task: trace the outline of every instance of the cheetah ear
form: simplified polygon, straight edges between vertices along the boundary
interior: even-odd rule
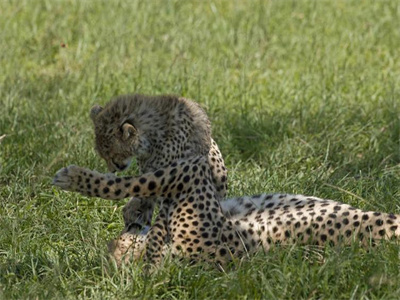
[[[94,121],[99,113],[103,110],[103,107],[102,107],[98,105],[95,105],[91,108],[90,113],[90,118]]]
[[[121,128],[122,134],[122,139],[125,141],[132,138],[136,133],[136,130],[134,126],[127,122],[123,124]]]

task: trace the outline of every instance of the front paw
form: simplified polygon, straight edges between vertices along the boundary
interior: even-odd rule
[[[63,168],[58,171],[53,179],[52,184],[64,190],[73,191],[79,191],[79,182],[82,181],[83,168],[73,165],[69,165],[71,166],[65,167]]]

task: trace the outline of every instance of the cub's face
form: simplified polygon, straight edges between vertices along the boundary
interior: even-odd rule
[[[129,263],[133,261],[139,261],[142,257],[144,253],[146,244],[147,234],[148,230],[144,233],[138,233],[126,232],[121,235],[118,239],[110,241],[108,244],[108,249],[111,256],[115,259],[118,266],[124,263]]]
[[[109,171],[113,172],[125,170],[131,164],[132,157],[137,156],[140,142],[139,136],[138,132],[130,120],[124,120],[121,122],[118,118],[113,119],[107,114],[103,113],[103,108],[96,105],[91,110],[90,115],[94,124],[95,132],[95,148],[99,155],[106,161]]]

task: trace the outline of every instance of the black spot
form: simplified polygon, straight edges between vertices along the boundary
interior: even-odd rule
[[[348,225],[349,223],[349,221],[346,217],[344,220],[343,218],[343,223],[344,225]]]
[[[362,217],[363,220],[368,220],[369,218],[370,217],[366,214],[365,213]]]
[[[103,193],[107,194],[108,192],[109,194],[109,189],[110,188],[106,187],[103,189]]]
[[[122,179],[118,177],[119,178],[116,178],[115,182],[118,183],[119,183],[123,180]]]
[[[301,226],[300,222],[296,222],[294,226],[296,227],[294,228],[299,228]]]
[[[134,186],[133,191],[133,192],[138,193],[140,192],[140,187],[141,186],[138,185]]]
[[[346,237],[350,237],[352,235],[352,231],[350,230],[346,230],[345,233]]]
[[[396,231],[398,227],[399,226],[391,226],[390,229],[392,231]]]
[[[338,216],[335,214],[329,214],[329,216],[330,218],[334,219]]]
[[[212,244],[212,242],[210,241],[206,241],[204,244],[207,246],[211,246]]]
[[[341,224],[340,223],[336,223],[335,226],[338,230],[339,229],[341,228]]]
[[[331,236],[333,236],[335,232],[334,229],[330,228],[332,229],[328,229],[330,230],[328,231]]]
[[[143,184],[147,182],[147,178],[143,177],[142,176],[139,180],[140,183]]]
[[[179,183],[177,186],[178,191],[182,191],[184,186],[182,183]]]
[[[327,239],[327,235],[323,234],[320,236],[321,240],[321,241],[325,242]]]
[[[190,177],[191,176],[187,175],[183,178],[183,182],[188,183],[190,181]]]
[[[354,227],[357,227],[361,224],[359,223],[361,222],[357,221],[353,223]]]
[[[381,229],[383,230],[379,230],[379,234],[380,236],[384,236],[386,232],[385,229]]]
[[[96,179],[95,182],[95,184],[100,184],[100,180],[98,179]]]
[[[171,176],[168,181],[169,183],[173,183],[176,179],[176,177],[175,176]]]
[[[222,248],[221,248],[219,252],[221,256],[225,256],[227,252],[226,249]]]
[[[164,175],[164,171],[163,170],[159,170],[155,172],[154,175],[158,178]]]
[[[375,222],[377,226],[382,226],[383,224],[383,220],[379,219],[377,220],[375,221],[377,222]]]
[[[112,186],[115,182],[113,180],[109,180],[107,183],[108,186]]]
[[[118,196],[120,195],[122,191],[119,189],[115,191],[115,195]]]
[[[156,187],[156,183],[154,181],[150,181],[148,184],[148,189],[151,191],[155,189]]]
[[[127,188],[130,187],[131,183],[128,182],[123,185]]]

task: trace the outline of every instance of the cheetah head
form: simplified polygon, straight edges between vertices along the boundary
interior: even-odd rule
[[[110,172],[123,171],[129,166],[133,157],[143,156],[147,151],[148,146],[145,139],[140,134],[139,130],[135,127],[133,119],[128,116],[124,116],[119,113],[106,108],[104,110],[100,105],[95,105],[90,112],[90,116],[94,124],[95,132],[95,148],[98,153],[106,162]]]
[[[137,233],[135,230],[126,232],[120,235],[118,239],[113,240],[109,241],[108,245],[108,249],[110,254],[112,258],[114,258],[118,266],[124,263],[128,263],[131,261],[137,261],[141,259],[145,251],[147,235],[148,231],[148,227],[141,232]]]

